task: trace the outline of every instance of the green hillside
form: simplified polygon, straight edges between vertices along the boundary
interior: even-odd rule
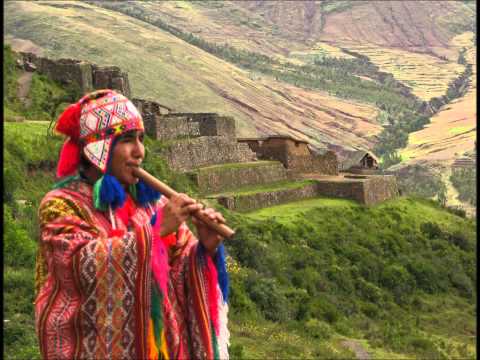
[[[238,214],[222,209],[230,224],[238,232],[234,238],[226,242],[231,283],[230,307],[231,353],[233,359],[298,358],[342,359],[355,357],[354,353],[346,348],[345,341],[354,342],[376,359],[394,358],[431,359],[475,359],[476,321],[476,222],[457,215],[431,201],[404,197],[372,207],[365,207],[349,201],[333,199],[317,199],[288,204],[247,214]],[[39,357],[34,327],[33,309],[34,293],[34,271],[38,232],[36,213],[40,199],[54,184],[53,172],[62,139],[56,136],[47,137],[49,112],[45,111],[36,121],[12,122],[4,120],[4,261],[4,359],[34,359]],[[151,155],[162,143],[147,139],[146,168],[176,189],[196,196],[196,190],[184,175],[172,172],[160,158]],[[28,108],[14,107],[16,100],[13,95],[3,108],[28,118]],[[15,94],[15,81],[6,81],[3,88],[9,94]],[[4,77],[9,80],[15,77],[13,66],[4,68]],[[41,77],[40,84],[45,87],[58,86]]]

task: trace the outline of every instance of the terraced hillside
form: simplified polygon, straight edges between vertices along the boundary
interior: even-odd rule
[[[441,97],[447,91],[449,83],[451,82],[462,73],[465,67],[455,61],[443,60],[430,54],[413,52],[403,49],[388,47],[382,47],[374,44],[362,45],[349,44],[348,48],[362,55],[366,56],[383,71],[392,74],[398,80],[411,88],[413,93],[424,101],[428,101],[434,97]],[[450,47],[459,51],[460,49],[456,47]]]
[[[401,153],[404,163],[409,164],[421,161],[443,161],[447,164],[452,162],[455,158],[464,153],[473,149],[476,136],[476,47],[473,43],[473,38],[474,34],[470,32],[456,37],[452,41],[454,46],[466,49],[465,58],[467,63],[472,65],[473,72],[467,93],[462,97],[445,106],[431,119],[431,123],[421,130],[410,134],[408,145]]]
[[[10,2],[5,5],[6,14],[5,33],[13,38],[31,41],[43,50],[45,55],[55,58],[68,57],[87,60],[102,65],[115,64],[128,72],[134,96],[155,100],[178,111],[193,112],[215,112],[236,117],[239,136],[285,133],[306,140],[319,147],[325,147],[328,142],[349,149],[356,147],[371,148],[381,128],[376,122],[377,108],[352,101],[343,101],[322,92],[303,89],[244,71],[201,50],[158,28],[124,15],[84,3],[58,2],[39,2]]]
[[[425,167],[436,168],[439,173],[443,174],[448,194],[447,201],[448,205],[460,205],[466,209],[468,213],[475,214],[475,209],[469,204],[463,203],[458,200],[458,193],[453,187],[449,179],[451,172],[451,166],[454,161],[466,153],[471,153],[475,148],[477,123],[476,94],[476,47],[473,43],[473,33],[466,33],[453,39],[454,45],[466,49],[465,56],[466,62],[472,65],[473,72],[467,93],[462,97],[457,99],[445,106],[431,119],[431,123],[421,130],[410,134],[407,147],[400,152],[403,161],[397,168],[419,164]]]

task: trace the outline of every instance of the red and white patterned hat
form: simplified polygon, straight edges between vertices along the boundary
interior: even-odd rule
[[[131,101],[124,96],[112,90],[107,89],[95,91],[86,95],[75,104],[68,107],[60,116],[55,129],[59,132],[69,136],[62,149],[57,170],[57,177],[68,176],[77,171],[80,160],[80,151],[82,151],[85,157],[103,173],[106,172],[113,141],[118,136],[128,131],[135,130],[144,130],[143,121],[141,115]]]

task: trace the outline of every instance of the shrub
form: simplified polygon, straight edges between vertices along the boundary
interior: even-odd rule
[[[462,272],[455,271],[450,275],[450,279],[453,286],[458,289],[461,295],[465,297],[470,298],[474,295],[474,291],[471,279],[465,274]]]
[[[413,293],[415,285],[414,279],[406,269],[401,265],[394,264],[386,267],[382,275],[381,280],[382,285],[391,290],[395,300],[399,304],[403,304],[407,302],[409,295]]]
[[[420,225],[420,229],[422,233],[426,235],[430,239],[442,237],[443,233],[443,232],[437,223],[431,222],[425,222]]]
[[[4,204],[4,260],[6,265],[11,266],[25,266],[29,268],[34,268],[37,246],[35,241],[29,237],[28,233],[24,229],[13,217],[12,208],[8,205]]]
[[[308,266],[307,268],[294,271],[292,278],[292,284],[296,287],[304,289],[311,295],[315,294],[321,287],[321,277],[319,273],[314,269]]]
[[[468,251],[473,250],[474,246],[469,240],[467,236],[464,232],[457,230],[452,233],[448,234],[447,237],[448,241],[454,245],[465,251]]]
[[[348,294],[353,294],[354,288],[353,282],[350,274],[348,270],[335,265],[327,271],[327,276],[329,279],[339,290]]]
[[[309,303],[307,312],[308,316],[306,317],[316,318],[320,320],[324,320],[331,324],[336,322],[340,318],[340,314],[336,306],[326,299],[325,296],[320,295],[315,298],[311,299]]]
[[[361,310],[364,314],[370,318],[374,319],[378,318],[379,314],[379,308],[375,304],[369,303],[363,303],[361,306]]]
[[[257,305],[265,317],[266,319],[274,321],[285,321],[291,318],[291,310],[287,299],[278,286],[275,279],[262,278],[255,275],[250,275],[247,279],[246,287],[250,297]]]
[[[230,284],[229,305],[234,313],[241,314],[250,314],[256,311],[255,305],[249,297],[246,289],[244,281],[236,274],[230,274]]]
[[[363,279],[358,279],[356,282],[356,288],[358,292],[358,293],[363,299],[367,300],[376,304],[380,304],[382,300],[382,291],[380,288],[373,284]]]
[[[327,340],[331,337],[333,332],[329,324],[326,323],[317,319],[313,318],[305,322],[305,330],[308,335],[316,339],[321,340]]]
[[[237,360],[241,360],[245,359],[244,349],[243,345],[234,343],[230,346],[229,346],[228,350],[230,358]]]
[[[462,207],[458,206],[448,206],[446,207],[447,211],[448,211],[453,214],[459,216],[463,218],[466,218],[466,212]]]
[[[432,264],[425,259],[417,258],[412,258],[407,265],[408,271],[412,274],[415,280],[418,287],[423,290],[429,293],[433,293],[444,288],[440,285],[441,279],[438,277],[443,277],[447,274],[442,270],[441,264],[437,264],[437,267]]]

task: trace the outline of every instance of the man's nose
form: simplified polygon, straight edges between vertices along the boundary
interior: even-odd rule
[[[143,158],[145,153],[145,149],[143,143],[138,139],[137,139],[133,148],[132,151],[133,156],[137,158]]]

